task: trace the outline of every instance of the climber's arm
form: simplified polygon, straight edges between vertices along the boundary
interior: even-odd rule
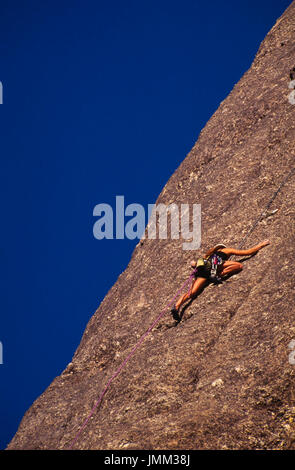
[[[269,240],[265,240],[259,244],[249,249],[245,250],[241,250],[233,248],[225,248],[221,250],[219,250],[230,256],[231,255],[239,255],[237,256],[244,255],[252,255],[256,253],[261,249],[266,246],[270,244]]]

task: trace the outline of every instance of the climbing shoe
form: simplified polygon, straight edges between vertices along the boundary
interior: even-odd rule
[[[178,315],[178,311],[174,306],[171,310],[171,313],[174,319],[174,320],[179,322],[180,320],[179,313]]]

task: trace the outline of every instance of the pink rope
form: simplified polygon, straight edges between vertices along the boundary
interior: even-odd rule
[[[125,365],[142,343],[147,335],[149,334],[154,327],[160,320],[166,311],[169,306],[171,305],[182,290],[188,283],[193,277],[195,272],[193,272],[177,292],[173,298],[166,306],[144,334],[143,334],[139,340],[125,359],[112,376],[107,383],[93,407],[91,411],[87,417],[82,424],[81,427],[72,441],[68,449],[72,449],[72,448],[78,439],[81,433],[85,428],[90,419],[94,413],[96,409],[101,402],[105,394],[113,380],[117,377]]]

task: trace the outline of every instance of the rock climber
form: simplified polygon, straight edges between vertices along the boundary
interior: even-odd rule
[[[264,241],[249,249],[243,250],[232,248],[228,248],[223,244],[219,244],[207,251],[203,258],[191,262],[191,266],[194,270],[194,277],[189,291],[181,296],[171,310],[171,314],[176,321],[181,321],[178,312],[183,303],[190,299],[194,299],[210,282],[219,283],[226,277],[230,275],[236,274],[242,271],[243,267],[242,263],[240,262],[229,260],[230,256],[234,255],[243,256],[249,256],[255,254],[264,247],[270,244],[270,240],[264,240]]]

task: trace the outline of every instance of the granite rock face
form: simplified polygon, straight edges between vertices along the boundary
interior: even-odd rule
[[[219,285],[210,285],[184,309],[181,321],[177,324],[168,312],[155,327],[110,386],[101,403],[74,445],[75,449],[295,449],[295,367],[291,348],[295,337],[294,286],[295,233],[294,228],[295,177],[293,173],[246,241],[245,248],[268,238],[272,244],[244,262],[244,271]],[[202,211],[202,244],[200,253],[220,241],[229,246],[238,246],[283,180],[295,165],[295,105],[292,101],[292,75],[295,64],[295,2],[293,2],[272,28],[261,45],[251,67],[221,104],[200,134],[197,142],[163,189],[155,203],[200,203]],[[67,449],[108,381],[163,308],[173,297],[190,273],[190,261],[197,254],[182,249],[182,239],[145,239],[138,243],[127,267],[110,290],[88,324],[72,361],[27,411],[8,449]]]

